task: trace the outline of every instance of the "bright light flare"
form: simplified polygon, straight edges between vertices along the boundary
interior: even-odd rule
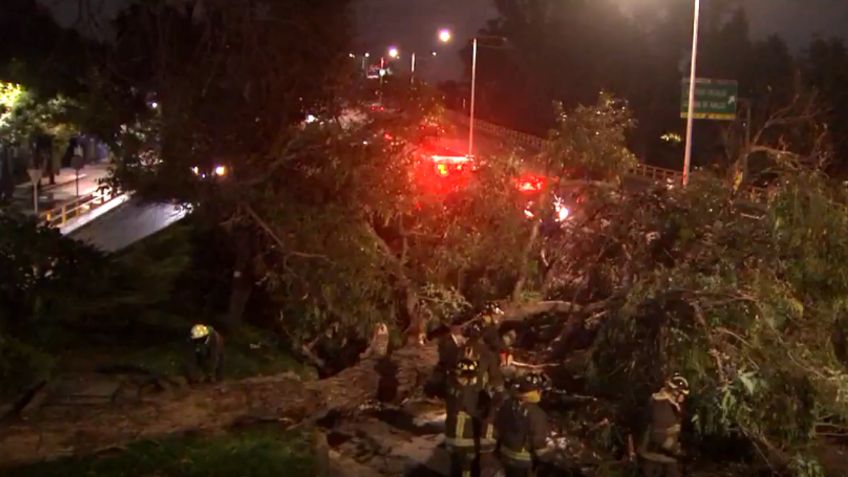
[[[527,175],[518,179],[518,191],[525,193],[533,193],[540,192],[545,189],[547,179],[543,176]]]
[[[452,34],[450,30],[446,29],[441,29],[438,33],[439,42],[446,43],[450,42],[452,38]]]
[[[436,155],[432,155],[431,158],[436,163],[440,163],[463,164],[469,162],[470,160],[468,156],[454,156]]]
[[[397,59],[400,55],[399,51],[397,47],[390,47],[388,50],[388,55],[390,58]]]
[[[227,175],[228,171],[226,167],[222,165],[218,165],[214,168],[214,172],[216,176],[222,177],[226,175]]]
[[[560,197],[556,197],[554,201],[554,205],[556,214],[556,222],[562,222],[567,220],[570,215],[570,210],[565,204],[564,200]]]
[[[192,170],[193,174],[197,176],[200,175],[200,172],[198,167],[196,166],[192,167],[191,168],[191,172]]]

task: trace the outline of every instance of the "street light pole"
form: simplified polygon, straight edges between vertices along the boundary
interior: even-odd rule
[[[692,49],[690,71],[690,79],[688,97],[688,108],[687,121],[686,140],[682,183],[684,187],[688,185],[692,151],[692,141],[694,122],[694,114],[695,110],[694,106],[696,82],[697,56],[699,29],[700,0],[695,0],[693,30]]]
[[[469,138],[468,153],[469,157],[473,157],[475,109],[476,89],[477,52],[478,50],[478,40],[475,36],[472,43],[472,73],[471,88],[470,107],[469,130]]]

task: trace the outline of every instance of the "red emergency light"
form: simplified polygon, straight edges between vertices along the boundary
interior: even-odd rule
[[[534,193],[543,191],[547,183],[547,177],[536,175],[524,175],[517,180],[517,186],[519,191],[525,193]]]

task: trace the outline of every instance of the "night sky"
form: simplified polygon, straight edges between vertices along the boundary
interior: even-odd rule
[[[462,66],[457,53],[467,39],[488,20],[496,15],[492,0],[358,0],[356,8],[357,26],[359,33],[355,48],[357,55],[369,50],[373,55],[391,45],[399,46],[406,64],[410,50],[427,53],[435,49],[443,54],[434,59],[430,56],[418,63],[420,74],[435,79],[458,78],[462,72]],[[845,27],[848,23],[848,0],[738,0],[748,11],[754,35],[760,37],[777,32],[797,48],[816,34],[826,37],[845,34]],[[77,18],[77,0],[38,0],[53,10],[62,23],[71,25]],[[101,10],[103,18],[109,18],[117,9],[133,0],[91,0],[92,4]],[[452,27],[456,38],[451,45],[441,46],[437,44],[435,36],[440,27]],[[640,8],[663,2],[682,0],[616,0],[624,6]]]

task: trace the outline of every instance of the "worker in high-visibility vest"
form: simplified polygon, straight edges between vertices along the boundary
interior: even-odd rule
[[[475,423],[479,421],[480,415],[480,397],[482,393],[482,384],[479,379],[478,362],[468,358],[460,358],[449,378],[446,397],[445,444],[451,454],[451,477],[477,477],[480,473],[478,434]]]
[[[497,433],[499,437],[499,455],[504,468],[506,477],[527,477],[534,476],[541,460],[547,456],[552,449],[548,444],[548,438],[550,431],[547,415],[539,406],[544,380],[539,374],[529,374],[521,377],[514,395],[510,397],[498,411],[495,422]]]
[[[187,360],[187,371],[189,382],[197,382],[199,373],[201,381],[217,382],[223,379],[224,347],[224,341],[222,336],[210,326],[202,324],[197,324],[192,327],[190,332],[191,352]]]
[[[689,394],[689,383],[685,378],[679,375],[675,375],[664,384],[660,391],[651,396],[650,406],[651,416],[650,424],[644,435],[638,452],[641,459],[642,472],[645,477],[679,477],[681,473],[678,461],[683,454],[679,439],[682,422],[682,406]]]

